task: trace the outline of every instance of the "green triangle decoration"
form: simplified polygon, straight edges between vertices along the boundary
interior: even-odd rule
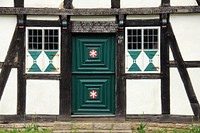
[[[31,56],[33,59],[33,60],[37,60],[37,59],[41,53],[41,51],[28,51]]]
[[[45,51],[45,53],[49,59],[50,60],[52,60],[57,53],[59,51]]]
[[[141,71],[141,70],[136,63],[133,63],[131,67],[130,67],[128,71]]]
[[[145,70],[143,71],[157,71],[156,67],[152,64],[154,63],[149,63]]]
[[[45,72],[57,72],[57,70],[51,62],[46,69]]]
[[[136,60],[140,54],[142,52],[140,51],[128,51],[130,55],[132,58],[132,59]]]
[[[157,52],[158,51],[144,51],[146,55],[147,55],[149,59],[153,59],[153,58]]]
[[[31,67],[28,72],[41,72],[41,70],[37,64],[35,62]]]

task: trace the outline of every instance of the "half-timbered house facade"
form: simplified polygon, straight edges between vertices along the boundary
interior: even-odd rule
[[[200,29],[199,25],[200,19],[200,0],[85,0],[0,0],[0,121],[9,120],[20,120],[29,119],[36,117],[42,120],[64,120],[89,119],[94,120],[99,119],[108,120],[137,120],[168,121],[189,121],[198,119],[200,112],[200,86],[199,82],[200,68]]]

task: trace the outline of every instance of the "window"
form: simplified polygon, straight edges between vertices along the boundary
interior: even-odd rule
[[[156,73],[160,72],[160,56],[159,58],[160,52],[160,27],[126,27],[125,34],[126,37],[125,42],[125,55],[126,53],[125,59],[126,57],[125,62],[126,64],[125,69],[126,73]]]
[[[26,73],[59,73],[60,71],[60,37],[59,32],[60,34],[60,28],[44,27],[27,27],[26,30]]]

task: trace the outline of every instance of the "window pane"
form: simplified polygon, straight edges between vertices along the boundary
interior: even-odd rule
[[[53,45],[56,44],[58,45],[58,30],[45,30],[45,44],[49,46],[45,46],[45,50],[57,50],[58,48],[58,46]]]

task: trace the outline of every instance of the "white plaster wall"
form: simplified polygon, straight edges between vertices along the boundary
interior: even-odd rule
[[[172,6],[194,6],[198,5],[196,1],[197,0],[170,0],[171,7]]]
[[[121,8],[132,8],[137,7],[135,8],[144,7],[159,7],[161,4],[161,0],[121,0],[120,3]]]
[[[126,85],[127,105],[127,114],[161,114],[161,94],[160,89],[161,91],[160,84],[160,80],[156,79],[151,79],[147,80],[143,79],[138,79],[140,80],[126,80]]]
[[[63,4],[63,0],[24,0],[24,7],[32,7],[41,8],[45,7],[52,8],[62,8]]]
[[[53,80],[27,80],[27,84],[26,101],[26,114],[43,114],[54,115],[58,115],[59,113],[59,81]]]
[[[59,20],[59,16],[56,16],[44,15],[39,16],[41,15],[27,15],[27,20],[54,20],[52,21],[56,20],[54,21]]]
[[[200,85],[199,80],[200,72],[200,68],[189,68],[187,69],[192,83],[193,87],[194,90],[197,97],[199,104],[200,102]]]
[[[160,15],[127,15],[126,18],[128,20],[140,20],[143,19],[141,20],[150,19],[160,19],[159,16]]]
[[[7,51],[9,47],[11,41],[14,33],[17,21],[16,16],[10,15],[11,16],[5,15],[0,15],[0,32],[1,30],[0,35],[0,62],[4,62],[4,60],[7,54]]]
[[[8,79],[8,83],[7,81],[6,86],[4,89],[4,91],[2,97],[0,101],[0,115],[10,115],[17,114],[17,69],[12,69]],[[0,71],[1,73],[1,69]]]
[[[73,7],[76,8],[111,8],[111,0],[73,0],[72,3]]]
[[[200,36],[199,38],[200,32],[200,28],[199,24],[200,20],[200,14],[185,14],[187,15],[182,14],[179,14],[175,15],[170,15],[170,21],[172,25],[173,30],[180,49],[182,55],[184,60],[187,61],[196,60],[200,60],[200,51],[199,53],[200,45]]]
[[[14,0],[0,0],[0,7],[14,7]]]
[[[192,109],[190,105],[189,100],[186,93],[184,86],[178,71],[177,68],[171,68],[170,71],[170,102],[171,114],[178,115],[193,115]]]
[[[114,16],[71,16],[70,20],[73,21],[115,21],[116,19],[116,17]]]

